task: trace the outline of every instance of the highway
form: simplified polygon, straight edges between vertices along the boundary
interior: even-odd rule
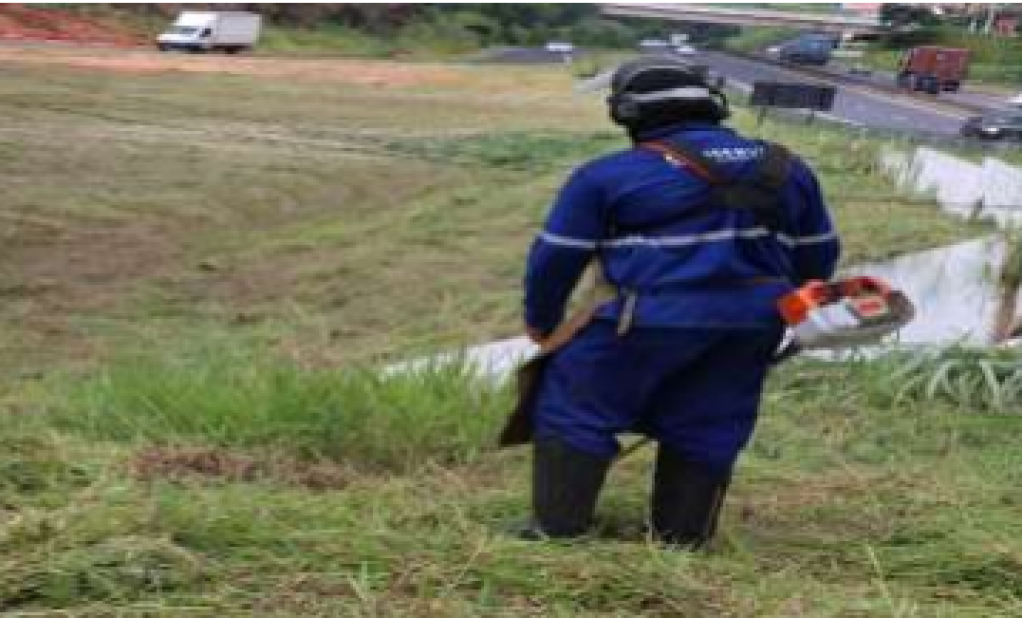
[[[828,114],[832,118],[852,125],[906,132],[913,132],[956,136],[964,119],[977,112],[955,109],[939,102],[932,102],[922,98],[895,95],[874,90],[866,83],[839,83],[833,109]],[[719,52],[705,51],[691,57],[694,63],[707,65],[713,70],[725,76],[730,84],[740,90],[747,91],[755,81],[778,81],[812,83],[828,83],[823,79],[811,76],[791,69]]]
[[[978,110],[988,110],[992,109],[1009,110],[1008,95],[996,95],[991,93],[971,89],[967,80],[958,92],[943,92],[936,97],[940,101],[946,101],[966,107],[972,107]],[[867,86],[889,87],[896,87],[895,73],[888,71],[874,71],[868,75],[856,75],[850,74],[848,65],[837,62],[833,62],[823,70],[839,78],[863,84]]]

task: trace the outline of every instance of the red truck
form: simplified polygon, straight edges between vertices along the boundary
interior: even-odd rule
[[[928,46],[921,46],[908,49],[900,60],[897,81],[900,87],[937,94],[942,91],[957,91],[967,74],[970,55],[969,49]]]

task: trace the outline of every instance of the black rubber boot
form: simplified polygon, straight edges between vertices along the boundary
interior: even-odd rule
[[[532,481],[533,517],[531,524],[521,534],[522,538],[532,539],[577,537],[585,534],[591,526],[598,496],[612,460],[578,450],[555,438],[546,437],[535,440]]]
[[[653,535],[665,543],[680,548],[695,550],[702,548],[713,537],[730,478],[730,472],[724,473],[716,472],[691,462],[661,445],[657,454],[653,489],[651,523]]]

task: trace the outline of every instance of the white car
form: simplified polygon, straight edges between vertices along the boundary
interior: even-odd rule
[[[1020,93],[1009,100],[1009,103],[1015,106],[1022,107],[1022,93]]]
[[[572,43],[555,41],[546,43],[545,49],[548,53],[567,54],[572,54],[574,51],[574,46]]]
[[[692,46],[687,44],[675,44],[673,48],[674,53],[681,55],[691,55],[696,53],[696,49]]]
[[[639,42],[638,46],[640,50],[645,53],[652,53],[668,51],[671,46],[668,41],[661,39],[644,39]]]
[[[162,51],[178,50],[196,52],[222,51],[226,53],[235,53],[251,49],[258,40],[262,23],[260,14],[241,11],[221,11],[217,12],[193,11],[186,11],[181,13],[173,24],[157,38],[157,47]]]

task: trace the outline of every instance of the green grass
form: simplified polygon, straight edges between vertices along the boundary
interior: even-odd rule
[[[385,58],[392,57],[400,51],[396,42],[380,37],[372,36],[360,31],[338,25],[325,25],[315,28],[286,28],[278,26],[267,27],[262,34],[259,46],[259,53],[270,55],[324,55],[333,54],[362,57]]]
[[[641,535],[651,454],[644,450],[616,466],[601,511],[601,538],[570,545],[532,545],[505,534],[527,509],[528,458],[524,452],[497,452],[491,445],[511,395],[505,386],[480,387],[457,366],[383,378],[371,371],[388,362],[519,332],[521,260],[555,190],[578,161],[626,145],[607,125],[600,98],[572,94],[570,70],[361,63],[297,64],[295,77],[122,71],[6,63],[0,71],[0,108],[9,126],[0,136],[1,211],[5,228],[0,293],[0,612],[5,615],[516,616],[1014,616],[1021,612],[1018,415],[998,414],[978,388],[966,404],[940,392],[905,390],[894,379],[903,364],[796,362],[781,369],[768,390],[764,423],[743,461],[715,551],[699,556],[663,551]],[[941,215],[931,202],[902,195],[875,167],[884,140],[852,132],[773,120],[757,129],[752,114],[739,109],[734,122],[743,130],[788,144],[817,169],[844,237],[847,265],[961,240],[987,231]],[[925,376],[941,369],[932,363],[917,367]]]
[[[1014,440],[1022,415],[959,414],[938,399],[904,399],[896,408],[889,405],[892,362],[827,365],[798,361],[780,370],[767,395],[764,421],[743,462],[724,517],[724,531],[711,553],[697,556],[660,550],[640,532],[651,453],[643,451],[616,466],[600,510],[601,537],[569,545],[536,545],[516,540],[505,532],[526,510],[527,459],[520,452],[499,453],[490,445],[510,393],[494,390],[489,404],[466,402],[472,380],[458,371],[382,384],[366,374],[323,373],[281,362],[238,364],[209,353],[177,367],[113,368],[73,388],[53,388],[49,412],[6,418],[2,454],[4,519],[0,537],[0,604],[10,616],[65,609],[84,615],[236,611],[264,615],[526,615],[761,616],[791,615],[1014,616],[1020,608],[1022,561],[1017,491],[1022,461]],[[352,424],[338,393],[351,405],[353,388],[377,400],[366,421]],[[452,439],[450,420],[437,419],[435,404],[461,406],[457,417],[468,440]]]
[[[69,401],[58,404],[51,416],[56,428],[69,429],[103,440],[138,439],[157,444],[194,444],[230,448],[270,448],[307,459],[324,458],[356,462],[369,468],[409,469],[422,463],[416,457],[425,452],[438,461],[453,463],[471,461],[485,442],[493,420],[507,404],[494,389],[469,387],[471,383],[456,364],[381,377],[377,372],[303,369],[239,349],[224,351],[230,340],[192,351],[183,351],[156,365],[143,358],[116,362],[95,379],[80,386],[52,386],[53,391],[71,393]]]

